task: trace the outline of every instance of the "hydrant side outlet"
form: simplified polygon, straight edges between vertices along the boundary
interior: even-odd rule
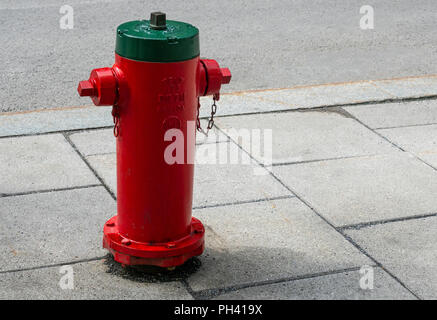
[[[173,267],[182,264],[191,257],[201,255],[204,249],[204,228],[201,222],[192,216],[194,163],[187,161],[188,155],[195,153],[195,139],[186,138],[195,135],[195,127],[189,124],[196,123],[199,95],[213,95],[218,98],[221,85],[229,83],[231,76],[229,69],[220,67],[215,60],[199,59],[199,30],[190,24],[165,19],[165,13],[154,12],[149,20],[132,21],[120,25],[117,30],[114,67],[96,69],[91,72],[90,79],[79,83],[78,91],[81,96],[90,96],[95,105],[113,105],[113,111],[117,149],[117,214],[104,225],[103,246],[111,252],[115,260],[126,265],[154,265],[164,267]],[[173,142],[165,138],[165,133],[172,129],[179,129],[185,138],[184,149],[184,163],[167,163],[164,156],[166,148]]]

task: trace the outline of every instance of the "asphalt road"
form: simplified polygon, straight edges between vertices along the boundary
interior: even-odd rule
[[[214,58],[233,72],[233,82],[225,88],[227,92],[232,91],[371,79],[379,79],[437,73],[437,35],[436,31],[437,11],[437,0],[387,0],[383,1],[329,0],[262,1],[258,0],[136,1],[111,0],[106,1],[54,0],[0,0],[0,112],[90,104],[89,99],[79,98],[76,92],[78,80],[87,79],[91,68],[112,65],[116,25],[129,20],[148,18],[149,12],[159,10],[166,12],[169,19],[187,21],[200,28],[202,56]],[[358,27],[361,16],[359,10],[362,5],[373,5],[375,12],[375,28],[371,30],[362,30]],[[64,3],[74,7],[74,29],[65,31],[59,27],[60,8]]]

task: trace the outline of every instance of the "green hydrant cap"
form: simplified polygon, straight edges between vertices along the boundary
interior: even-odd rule
[[[116,47],[115,50],[116,54],[128,59],[151,62],[175,62],[188,60],[199,56],[199,30],[195,27],[187,23],[177,21],[167,20],[164,12],[152,12],[150,20],[140,20],[127,22],[120,25],[117,29]]]

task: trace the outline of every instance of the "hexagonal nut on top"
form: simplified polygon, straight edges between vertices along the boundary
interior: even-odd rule
[[[150,26],[152,29],[159,30],[166,29],[166,14],[162,12],[152,12],[150,18]]]

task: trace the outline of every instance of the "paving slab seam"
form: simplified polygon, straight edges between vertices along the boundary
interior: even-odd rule
[[[34,133],[22,134],[10,135],[0,136],[0,139],[15,138],[27,137],[32,136],[41,136],[55,134],[64,134],[66,133],[71,134],[85,132],[90,131],[94,131],[113,128],[113,125],[109,126],[105,126],[77,129],[57,130],[53,131],[41,132]]]
[[[410,293],[416,298],[419,300],[423,300],[423,298],[421,297],[410,288],[402,281],[395,275],[383,265],[371,256],[349,236],[340,230],[336,230],[343,235],[346,240],[347,240],[363,253],[367,255],[370,258],[378,264],[376,265],[382,269],[396,281],[405,289]]]
[[[88,128],[74,129],[60,130],[43,132],[35,133],[24,134],[10,135],[0,136],[0,139],[16,138],[36,136],[41,136],[55,134],[66,134],[70,135],[74,134],[81,133],[96,131],[108,129],[112,129],[113,125],[108,126],[92,127]],[[205,145],[214,144],[222,142],[228,142],[227,140],[225,141],[212,141],[200,142],[196,142],[196,145]],[[115,153],[113,152],[109,153],[103,153],[86,155],[89,156],[93,156],[97,155],[110,154]],[[209,117],[203,117],[205,118],[200,117],[200,119],[209,120]]]
[[[266,168],[270,167],[271,166],[275,167],[278,166],[284,166],[300,164],[315,163],[320,162],[337,160],[348,159],[360,158],[364,157],[375,156],[379,154],[368,154],[366,155],[358,155],[348,156],[329,158],[325,158],[309,160],[299,161],[295,161],[279,163],[274,163],[270,165],[265,165],[260,163],[260,165]]]
[[[273,197],[267,198],[263,198],[259,199],[251,200],[238,201],[230,203],[222,203],[218,204],[206,205],[194,207],[191,209],[195,210],[200,209],[211,208],[229,206],[245,204],[256,203],[269,201],[276,200],[295,198],[295,195],[286,195],[284,196]]]
[[[294,190],[288,186],[277,177],[273,172],[269,171],[272,177],[278,181],[282,186],[288,190],[293,194],[303,203],[309,208],[326,223],[333,229],[341,235],[350,243],[363,254],[371,260],[376,266],[381,267],[385,271],[395,280],[403,287],[407,290],[414,296],[418,299],[423,300],[418,295],[397,277],[393,273],[388,270],[378,261],[359,245],[350,237],[341,230],[339,229],[326,218],[322,215],[306,200]],[[239,145],[229,136],[230,141],[234,143],[254,161],[259,164],[261,163],[254,158],[253,158],[251,154],[245,150]],[[226,133],[216,126],[215,127],[224,134],[227,135]]]
[[[218,118],[222,118],[238,116],[242,116],[262,114],[279,113],[296,112],[300,112],[321,110],[334,108],[349,107],[360,106],[364,105],[385,104],[396,103],[409,102],[422,101],[433,100],[437,100],[437,95],[428,95],[430,96],[425,96],[406,98],[398,98],[378,100],[372,100],[364,101],[353,103],[335,104],[331,104],[319,106],[309,107],[302,107],[290,109],[272,110],[264,111],[260,111],[241,113],[237,113],[222,115],[218,114],[214,117]],[[199,117],[202,119],[207,119],[210,117]],[[276,101],[272,100],[269,102],[281,103]]]
[[[192,289],[187,280],[187,278],[183,278],[185,279],[181,279],[180,282],[182,285],[186,290],[192,297],[195,300],[201,300],[196,297],[196,292]]]
[[[103,152],[101,153],[96,153],[88,154],[87,153],[86,158],[91,157],[101,156],[106,155],[114,155],[117,153],[115,152]],[[214,141],[212,142],[196,143],[196,145],[208,145],[213,144],[226,143],[229,141]],[[76,134],[74,133],[73,133],[71,134]],[[115,141],[114,142],[115,144]]]
[[[105,182],[99,175],[97,172],[91,165],[85,157],[78,149],[74,143],[71,140],[68,134],[64,133],[63,135],[66,140],[71,146],[78,155],[91,171],[101,184],[106,190],[114,200],[116,200],[116,196]]]
[[[347,114],[353,119],[363,126],[377,135],[389,143],[394,147],[400,150],[400,151],[408,153],[410,155],[424,164],[437,171],[437,168],[427,162],[419,157],[415,154],[404,149],[383,135],[374,129],[370,127],[354,116],[345,110],[344,110],[346,114]]]
[[[417,159],[426,165],[433,169],[437,171],[437,167],[436,167],[424,160],[419,157],[413,153],[409,152],[408,153],[412,155]]]
[[[430,126],[437,125],[437,123],[427,123],[423,124],[419,124],[403,125],[398,126],[382,127],[378,127],[372,129],[376,130],[390,129],[403,128],[415,127]]]
[[[107,257],[105,256],[107,255],[99,257],[91,258],[87,259],[75,260],[69,262],[65,262],[47,265],[44,265],[26,268],[8,270],[0,271],[0,274],[13,273],[27,271],[37,270],[56,267],[59,267],[67,265],[72,265],[76,264],[89,262],[101,260]]]
[[[380,220],[373,221],[362,223],[347,225],[341,226],[337,228],[342,231],[349,230],[359,230],[364,228],[373,226],[378,225],[404,221],[415,220],[424,219],[437,216],[437,213],[429,213],[431,214],[426,214],[410,216],[397,218]]]
[[[62,188],[48,189],[30,191],[26,192],[12,193],[0,193],[0,198],[3,197],[7,197],[22,196],[27,195],[38,194],[56,192],[67,191],[80,189],[84,189],[96,187],[102,187],[102,185],[100,184],[92,184],[90,185],[78,186]]]
[[[114,155],[117,153],[115,152],[103,152],[103,153],[87,154],[86,156],[87,158],[90,157],[102,156],[107,155]]]
[[[309,279],[342,273],[359,271],[361,269],[361,265],[356,267],[353,267],[322,272],[316,273],[306,274],[298,276],[280,278],[276,279],[247,283],[231,286],[226,287],[209,289],[197,291],[193,291],[193,296],[196,300],[209,299],[214,298],[223,294],[243,289],[268,285],[277,284],[296,281],[300,280]],[[371,265],[371,267],[379,267],[376,265]]]
[[[287,109],[280,109],[275,111],[282,112],[280,111],[298,110],[305,109],[324,108],[336,106],[351,106],[371,104],[386,103],[395,102],[399,102],[399,99],[423,99],[432,97],[436,98],[437,95],[425,95],[427,96],[412,97],[402,98],[390,97],[381,99],[369,100],[353,102],[337,103],[333,104],[325,104],[313,106],[299,107],[298,108],[298,104],[292,104],[271,98],[244,96],[246,98],[258,99],[260,101],[274,103],[288,107]]]

